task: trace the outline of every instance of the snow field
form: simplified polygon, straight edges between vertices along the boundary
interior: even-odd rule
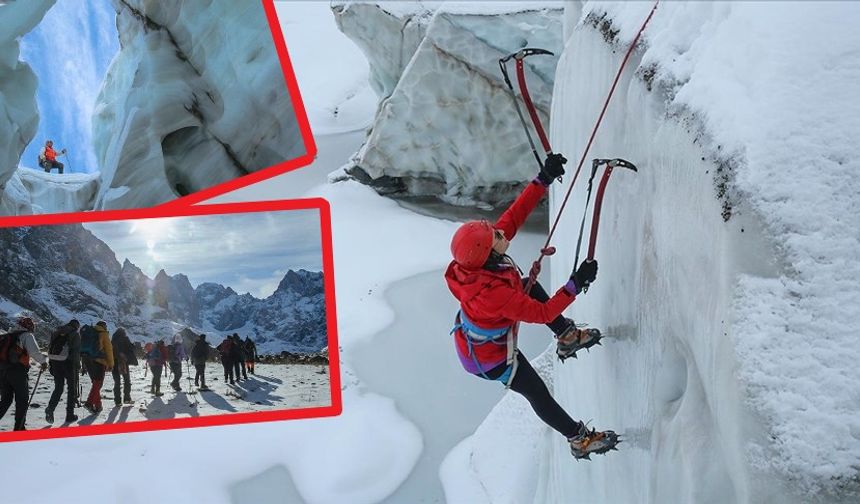
[[[113,378],[107,372],[101,392],[103,411],[93,416],[81,407],[75,411],[80,420],[68,426],[135,422],[155,419],[195,417],[200,416],[330,406],[331,400],[328,366],[256,364],[256,375],[247,374],[249,379],[230,385],[224,382],[223,367],[220,363],[207,363],[206,380],[211,391],[202,392],[193,386],[194,366],[190,368],[190,384],[187,364],[184,362],[180,384],[182,391],[176,392],[170,386],[173,376],[168,373],[166,365],[161,377],[161,392],[165,395],[157,397],[149,393],[152,377],[152,370],[145,372],[143,365],[131,366],[132,398],[135,404],[113,407]],[[41,378],[28,414],[26,427],[30,430],[52,428],[45,420],[44,412],[54,388],[54,379],[46,369]],[[54,413],[55,417],[54,428],[61,426],[65,417],[65,391]],[[0,423],[0,431],[10,431],[15,423],[12,414],[13,406]],[[88,376],[81,376],[80,381],[83,388],[82,403],[87,397],[92,384]],[[34,387],[39,367],[33,366],[30,371],[30,390]]]

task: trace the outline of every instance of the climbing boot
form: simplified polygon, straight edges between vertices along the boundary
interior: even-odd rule
[[[579,434],[573,437],[567,439],[570,445],[571,453],[577,460],[582,459],[590,460],[591,453],[603,454],[611,450],[617,450],[616,445],[621,442],[620,438],[615,432],[610,430],[598,432],[594,429],[589,430],[583,423]]]
[[[576,352],[582,349],[587,350],[596,345],[601,345],[602,334],[598,329],[592,328],[578,329],[572,320],[569,326],[562,334],[557,336],[557,354],[561,362],[570,357],[577,358]]]

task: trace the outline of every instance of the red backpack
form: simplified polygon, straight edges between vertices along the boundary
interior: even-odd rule
[[[29,367],[29,354],[21,343],[20,336],[28,331],[22,330],[17,330],[0,335],[0,363],[10,364],[14,363],[18,363]]]

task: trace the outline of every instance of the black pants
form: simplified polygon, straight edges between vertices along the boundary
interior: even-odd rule
[[[171,382],[171,386],[175,389],[180,389],[180,379],[182,375],[182,362],[175,362],[171,361],[169,364],[171,371],[173,375],[173,379]]]
[[[248,368],[247,363],[245,359],[242,359],[241,364],[242,369],[243,379],[247,379],[247,372]]]
[[[64,170],[64,164],[55,160],[53,161],[45,160],[41,165],[46,173],[49,173],[53,168],[57,168],[59,174],[63,174]]]
[[[160,384],[163,365],[150,365],[150,367],[152,374],[151,390],[154,394],[160,392]]]
[[[542,421],[567,438],[573,437],[579,433],[581,423],[573,420],[554,399],[543,381],[523,355],[517,351],[517,369],[511,384],[510,389],[524,396]],[[489,379],[495,379],[501,376],[507,369],[508,364],[504,363],[486,372]]]
[[[199,386],[202,384],[203,387],[206,387],[205,378],[205,363],[201,363],[195,364],[195,371],[196,369],[195,378],[195,386]]]
[[[54,412],[62,396],[64,388],[67,390],[67,397],[66,410],[67,416],[73,415],[77,399],[76,373],[71,367],[69,362],[63,361],[52,361],[50,364],[50,372],[54,379],[54,388],[45,412]]]
[[[127,364],[116,363],[113,368],[112,373],[114,385],[113,392],[115,403],[119,404],[124,401],[131,401],[130,391],[131,393],[130,371]],[[122,396],[121,393],[121,381],[122,383]]]
[[[570,324],[569,320],[560,315],[546,325],[551,329],[556,336],[560,335],[566,330],[567,330]],[[547,302],[550,298],[544,288],[536,281],[528,293],[531,298],[541,302]],[[523,278],[523,285],[526,286],[528,282],[528,278]]]
[[[15,417],[14,430],[24,430],[24,426],[28,407],[28,373],[29,369],[19,364],[10,364],[5,366],[5,369],[0,370],[0,419],[3,418],[14,400],[15,404]]]
[[[234,362],[234,369],[235,377],[237,381],[241,378],[239,377],[243,375],[243,379],[247,379],[247,374],[243,368],[244,362],[242,358],[237,358]]]
[[[229,383],[232,384],[234,383],[234,376],[233,369],[234,371],[234,366],[232,361],[227,359],[222,359],[222,364],[224,368],[224,379],[225,383],[228,382],[228,376],[229,378]]]

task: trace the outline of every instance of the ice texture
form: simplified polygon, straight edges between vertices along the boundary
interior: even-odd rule
[[[384,3],[335,6],[334,11],[344,32],[354,40],[369,58],[373,85],[383,98],[366,142],[351,161],[347,173],[386,195],[433,197],[457,205],[500,205],[511,201],[526,181],[534,177],[538,170],[497,63],[500,58],[527,46],[559,51],[562,39],[561,9],[558,4],[488,5],[490,15],[475,4],[470,9],[441,6],[430,18],[425,11],[399,13]],[[526,60],[531,95],[546,126],[557,57],[536,56]],[[423,35],[410,57],[415,39]],[[391,39],[390,46],[377,42]]]
[[[110,67],[97,102],[93,126],[96,152],[103,175],[97,208],[126,208],[150,206],[263,169],[303,154],[304,146],[264,12],[259,3],[218,0],[202,3],[152,2],[141,0],[112,0],[116,9],[121,49]],[[115,191],[126,186],[130,191]]]
[[[662,2],[623,75],[588,158],[624,157],[639,165],[639,173],[617,170],[605,195],[597,253],[601,273],[589,292],[576,300],[568,314],[610,334],[605,347],[555,367],[553,388],[560,403],[575,417],[627,434],[622,451],[575,466],[562,437],[546,429],[531,438],[542,450],[514,446],[515,464],[482,454],[502,438],[480,435],[494,426],[502,432],[517,430],[522,413],[512,406],[492,417],[451,456],[450,464],[470,463],[465,482],[451,477],[445,486],[466,493],[498,483],[514,494],[524,489],[516,481],[536,477],[534,502],[562,502],[574,495],[588,502],[857,502],[860,447],[856,386],[860,381],[858,335],[860,259],[860,191],[855,137],[860,128],[856,91],[860,66],[860,38],[851,27],[860,14],[854,3],[692,3]],[[551,138],[559,150],[576,160],[582,153],[623,55],[653,4],[641,2],[590,3],[566,20],[575,22],[558,65],[553,96]],[[584,168],[558,228],[570,234],[579,228],[589,167]],[[563,282],[574,261],[574,241],[557,238],[549,283]],[[573,177],[552,191],[551,214],[555,214]],[[491,496],[471,501],[504,502]]]
[[[13,175],[23,151],[36,134],[39,118],[36,102],[37,77],[29,65],[19,60],[20,47],[19,38],[34,28],[56,0],[34,0],[32,1],[0,4],[0,83],[0,189],[5,188],[5,184]],[[0,191],[0,207],[9,207],[8,198]]]

